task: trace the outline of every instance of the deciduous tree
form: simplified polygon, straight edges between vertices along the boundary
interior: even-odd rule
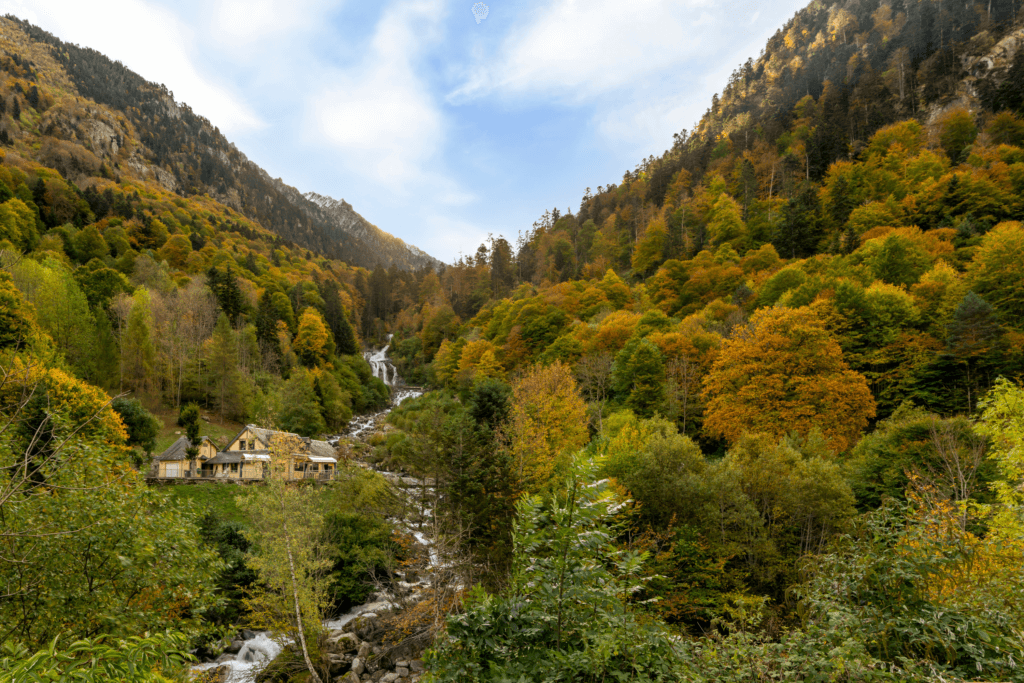
[[[849,448],[875,413],[875,404],[864,377],[848,368],[838,344],[811,310],[775,308],[756,311],[747,329],[723,344],[721,352],[704,381],[704,390],[708,399],[705,426],[709,433],[735,442],[746,432],[760,432],[779,437],[792,431],[805,435],[816,427],[826,436],[832,449],[840,453]]]

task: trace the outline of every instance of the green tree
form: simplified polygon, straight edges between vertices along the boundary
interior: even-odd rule
[[[513,571],[508,589],[494,597],[477,588],[469,594],[463,613],[449,617],[444,635],[426,657],[433,682],[466,681],[574,680],[583,683],[611,680],[646,682],[679,679],[679,660],[663,627],[649,619],[641,619],[626,603],[644,584],[641,574],[646,555],[616,548],[612,507],[617,501],[605,483],[593,483],[594,465],[578,455],[570,468],[566,488],[545,505],[538,496],[524,496],[518,503],[513,537],[514,549]]]
[[[963,109],[957,109],[943,116],[939,121],[940,129],[939,140],[944,150],[951,161],[955,164],[961,161],[965,151],[976,139],[978,132],[973,116],[967,111]]]
[[[612,388],[639,416],[650,417],[661,408],[664,402],[665,367],[664,356],[659,348],[647,339],[637,339],[633,338],[616,356],[612,374]]]
[[[1020,264],[1024,262],[1024,226],[1019,222],[1006,222],[998,225],[985,235],[968,269],[968,280],[974,292],[986,300],[1009,321],[1024,321],[1024,281],[1019,276]]]
[[[742,209],[731,197],[723,193],[715,203],[709,215],[707,229],[713,245],[717,247],[723,243],[735,241],[745,236],[746,228],[742,219]]]
[[[89,226],[78,233],[74,239],[75,249],[80,262],[86,263],[95,258],[101,259],[105,257],[109,254],[109,248],[106,242],[96,226]]]
[[[190,466],[193,470],[191,473],[195,474],[194,469],[195,463],[198,457],[200,441],[200,409],[198,404],[191,402],[181,406],[177,423],[185,429],[185,434],[189,441],[189,445],[186,451],[190,462]]]
[[[314,437],[324,433],[327,429],[312,377],[308,371],[303,368],[296,368],[282,388],[282,411],[280,417],[280,425],[282,429],[307,437]]]
[[[302,657],[313,683],[321,683],[321,675],[330,676],[314,667],[318,637],[322,630],[328,599],[330,557],[324,542],[324,516],[321,497],[315,488],[287,485],[291,456],[300,446],[299,440],[291,435],[272,438],[270,471],[262,486],[250,487],[247,495],[236,498],[238,505],[249,516],[250,526],[246,534],[254,550],[248,556],[246,562],[259,578],[245,603],[254,624],[269,631],[283,643],[288,640],[299,644]]]
[[[351,400],[347,393],[343,391],[337,379],[330,373],[323,371],[315,376],[314,387],[319,401],[326,426],[326,430],[337,433],[341,431],[352,417]]]
[[[127,443],[131,446],[138,446],[142,448],[147,457],[151,454],[157,437],[163,425],[158,418],[148,411],[139,400],[119,397],[112,401],[111,408],[118,413],[127,430],[128,436]]]
[[[225,313],[220,313],[212,337],[207,343],[205,359],[209,367],[208,375],[210,379],[213,393],[217,400],[217,404],[221,415],[239,418],[246,416],[249,392],[238,366],[238,342],[236,333],[232,329]]]
[[[149,291],[140,286],[132,297],[132,306],[129,314],[126,328],[121,340],[121,350],[123,375],[129,386],[137,391],[146,392],[152,383],[156,351],[153,341],[153,325]]]

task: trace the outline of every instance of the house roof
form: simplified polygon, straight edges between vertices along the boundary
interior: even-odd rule
[[[245,431],[251,431],[259,441],[269,446],[273,437],[278,436],[293,437],[303,443],[308,455],[334,459],[335,453],[335,448],[327,442],[300,436],[294,433],[264,428],[251,424],[245,426],[229,443],[234,443]],[[266,451],[248,451],[244,452],[268,452]]]
[[[162,453],[153,459],[157,461],[180,461],[189,460],[186,451],[189,446],[189,440],[186,436],[182,436]],[[199,443],[209,442],[209,437],[203,436]]]
[[[206,465],[225,464],[248,462],[269,462],[271,458],[268,451],[251,451],[247,452],[239,451],[228,451],[219,453],[214,457],[205,462]]]

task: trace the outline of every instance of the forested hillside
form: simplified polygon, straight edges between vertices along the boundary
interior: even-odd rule
[[[579,210],[550,210],[514,244],[498,236],[445,270],[353,267],[285,241],[211,193],[182,197],[168,183],[201,183],[201,167],[162,165],[142,140],[157,120],[89,100],[48,44],[6,37],[0,100],[0,369],[0,511],[0,671],[23,671],[28,660],[71,671],[114,638],[167,633],[121,642],[154,681],[185,677],[182,651],[215,642],[238,619],[270,626],[286,643],[281,680],[310,680],[334,670],[324,640],[323,617],[369,591],[365,578],[413,547],[383,516],[398,497],[361,465],[327,487],[257,486],[237,504],[263,522],[241,530],[150,494],[129,467],[144,440],[145,406],[179,407],[193,401],[228,416],[310,435],[341,428],[354,413],[385,404],[389,394],[357,352],[392,335],[391,353],[404,379],[432,390],[395,408],[380,428],[345,446],[344,455],[431,481],[416,493],[417,535],[431,534],[426,598],[388,616],[387,644],[430,643],[425,672],[400,675],[429,683],[498,682],[1024,681],[1024,30],[1016,3],[865,2],[809,4],[733,77],[692,132],[679,133],[668,151],[583,197]],[[283,579],[290,521],[303,520],[304,568]],[[107,407],[107,396],[129,390],[145,404]],[[336,680],[367,682],[384,670],[354,669]],[[342,203],[316,196],[323,209],[347,211]],[[368,668],[387,656],[362,649]],[[244,590],[264,590],[256,602],[239,600]]]
[[[385,316],[402,371],[442,390],[402,406],[374,442],[378,462],[437,476],[443,514],[479,567],[490,593],[477,592],[448,624],[434,661],[438,680],[603,679],[656,680],[1022,680],[1017,660],[1024,647],[1018,614],[1022,539],[1019,466],[1024,328],[1024,79],[1024,37],[1015,3],[813,3],[781,29],[759,58],[742,65],[693,131],[679,133],[664,156],[646,159],[616,183],[587,192],[578,210],[550,210],[513,245],[498,237],[420,288],[423,303]],[[674,632],[694,636],[675,649],[662,638]]]
[[[183,196],[167,188],[168,166],[146,144],[163,145],[153,128],[135,124],[144,113],[124,98],[129,90],[141,97],[147,90],[127,70],[122,73],[132,83],[110,82],[108,93],[120,93],[128,114],[83,96],[50,45],[30,40],[9,20],[2,20],[0,107],[0,251],[3,267],[35,312],[33,317],[52,341],[61,366],[80,379],[116,394],[129,391],[151,409],[176,408],[193,401],[231,421],[273,421],[307,435],[342,430],[352,414],[382,406],[388,399],[388,388],[373,378],[361,354],[361,333],[372,343],[384,333],[371,314],[409,296],[415,297],[418,275],[394,265],[371,272],[305,249],[207,194]],[[165,97],[167,134],[186,145],[171,113],[179,110]],[[207,126],[188,112],[179,119]]]
[[[59,97],[42,134],[63,139],[78,137],[91,142],[90,150],[118,176],[125,173],[148,178],[183,197],[208,195],[299,246],[353,265],[372,268],[378,264],[408,269],[438,266],[437,260],[372,225],[347,205],[341,214],[328,212],[279,179],[273,179],[236,148],[210,122],[183,103],[177,103],[167,87],[153,83],[94,50],[67,43],[12,15],[1,22],[6,39],[17,46],[8,54],[38,54],[46,57],[30,67],[36,76],[53,77],[81,96],[119,115],[121,122],[91,118],[97,113],[88,108],[64,112]],[[114,157],[129,134],[138,146],[130,158]]]

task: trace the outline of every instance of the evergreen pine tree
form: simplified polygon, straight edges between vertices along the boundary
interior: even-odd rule
[[[237,337],[228,320],[227,315],[222,313],[219,317],[212,337],[209,342],[207,360],[210,368],[211,388],[216,399],[221,416],[241,416],[244,412],[246,395],[238,365],[238,346]]]
[[[354,355],[359,353],[359,348],[354,331],[343,308],[338,320],[338,330],[335,336],[335,340],[337,353],[344,355]]]
[[[195,470],[196,460],[199,454],[200,434],[200,411],[199,406],[193,402],[187,404],[183,404],[179,412],[178,424],[185,429],[186,436],[189,441],[189,445],[186,450],[190,464],[191,474],[195,475]]]

